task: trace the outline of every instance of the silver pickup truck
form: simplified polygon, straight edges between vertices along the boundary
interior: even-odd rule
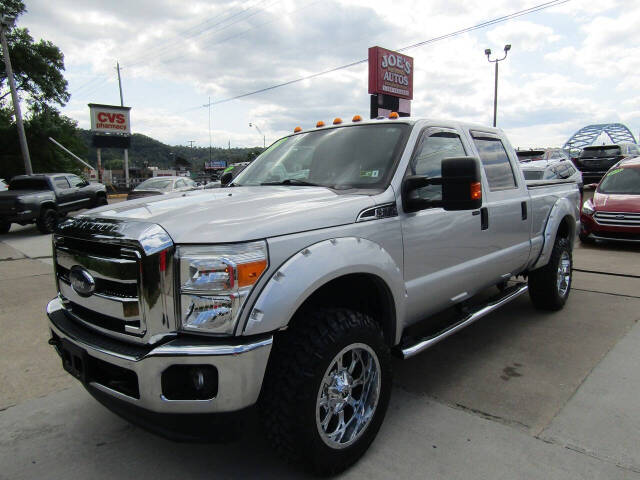
[[[173,439],[222,438],[256,405],[270,441],[285,458],[321,473],[340,472],[358,459],[377,435],[391,396],[392,353],[407,359],[528,291],[536,308],[560,310],[570,293],[573,245],[579,220],[579,191],[569,180],[526,184],[514,150],[500,129],[447,121],[399,119],[345,123],[297,132],[274,143],[225,188],[180,193],[104,206],[62,223],[52,239],[58,295],[47,307],[51,340],[68,372],[77,377],[94,397],[121,416]]]

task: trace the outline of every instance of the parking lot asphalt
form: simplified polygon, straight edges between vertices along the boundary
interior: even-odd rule
[[[586,247],[578,243],[574,252],[574,287],[564,311],[552,314],[537,312],[525,296],[409,361],[394,361],[395,380],[390,409],[379,435],[365,457],[342,476],[346,478],[526,479],[640,478],[640,368],[640,250],[639,246],[600,244]],[[159,438],[121,420],[94,401],[79,384],[62,370],[58,357],[49,345],[43,306],[55,293],[51,264],[50,236],[40,236],[34,227],[13,227],[9,234],[0,236],[0,405],[0,478],[236,478],[240,477],[297,478],[301,475],[280,462],[267,446],[252,417],[248,422],[243,439],[227,445],[181,444]]]

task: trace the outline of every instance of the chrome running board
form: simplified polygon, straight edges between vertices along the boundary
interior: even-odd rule
[[[506,289],[501,297],[483,306],[468,314],[458,322],[435,334],[421,339],[413,345],[401,347],[402,358],[407,359],[425,350],[490,313],[520,296],[528,291],[528,284],[517,284]]]

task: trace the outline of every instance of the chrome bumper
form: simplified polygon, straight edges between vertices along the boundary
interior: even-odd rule
[[[253,405],[258,399],[273,340],[271,336],[249,343],[242,343],[237,339],[230,339],[224,344],[208,342],[204,339],[190,340],[187,344],[184,340],[176,339],[138,355],[124,350],[116,351],[90,341],[91,335],[82,337],[77,331],[65,331],[56,320],[62,315],[66,315],[61,301],[57,298],[48,303],[47,310],[49,328],[56,337],[63,339],[86,351],[86,355],[115,366],[133,371],[137,375],[139,398],[135,398],[112,389],[95,381],[88,381],[87,385],[115,398],[150,411],[161,413],[208,413],[231,412]],[[171,365],[213,365],[218,371],[218,388],[216,396],[209,400],[168,400],[162,395],[161,374]]]

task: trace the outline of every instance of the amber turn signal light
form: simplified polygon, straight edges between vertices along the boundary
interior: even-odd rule
[[[302,128],[299,126],[298,126],[294,128],[294,133],[298,133],[298,132],[302,131]]]
[[[397,112],[391,112],[389,115],[389,119],[397,119],[399,116]]]
[[[318,121],[316,125],[316,128],[324,127],[325,125],[326,124],[322,121]]]
[[[357,122],[362,121],[362,117],[360,115],[356,115],[352,118],[352,122]]]
[[[342,123],[342,119],[338,117],[334,119],[333,122],[334,125],[337,125]]]
[[[237,268],[238,282],[238,286],[241,287],[252,285],[256,282],[267,266],[266,260],[261,260],[257,261],[238,265]]]
[[[471,200],[481,200],[482,198],[482,190],[481,183],[479,182],[472,182],[470,185],[470,196]]]

